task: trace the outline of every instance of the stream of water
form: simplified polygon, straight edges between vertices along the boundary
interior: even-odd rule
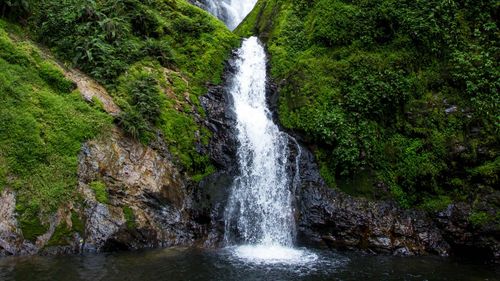
[[[289,154],[288,148],[290,139],[285,133],[281,132],[272,119],[272,114],[268,108],[266,98],[266,55],[263,47],[256,37],[251,37],[242,41],[242,46],[237,52],[237,57],[234,62],[236,72],[228,87],[229,92],[233,96],[234,110],[237,121],[237,128],[239,145],[238,150],[238,160],[240,175],[234,182],[225,215],[225,240],[228,245],[241,244],[233,249],[236,256],[251,262],[285,263],[305,263],[314,262],[317,257],[307,251],[293,248],[295,225],[292,202],[293,175],[289,175],[286,168]]]

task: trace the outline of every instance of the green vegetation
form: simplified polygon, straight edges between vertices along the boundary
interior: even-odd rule
[[[55,229],[53,234],[50,239],[47,243],[46,246],[61,246],[68,245],[72,235],[73,233],[72,229],[67,225],[65,221],[62,221]]]
[[[83,221],[81,219],[76,212],[72,211],[71,213],[71,217],[72,229],[81,235],[83,235],[85,230],[85,225]]]
[[[17,192],[17,204],[16,209],[19,215],[18,219],[25,238],[31,240],[46,232],[47,226],[40,220],[47,214],[54,212],[61,204],[70,201],[75,192],[77,183],[76,175],[77,157],[83,142],[94,137],[111,125],[111,120],[108,116],[84,102],[79,93],[75,91],[73,83],[65,79],[59,67],[44,58],[39,50],[30,42],[19,39],[15,42],[5,30],[16,33],[16,38],[22,38],[16,27],[0,20],[0,109],[0,177],[1,189],[8,185]]]
[[[329,185],[354,194],[370,197],[393,196],[405,207],[418,206],[430,211],[439,211],[455,200],[477,201],[478,189],[498,191],[500,168],[500,93],[498,6],[497,1],[387,0],[375,1],[353,0],[262,0],[236,32],[241,35],[259,34],[270,52],[271,77],[280,84],[279,117],[284,126],[300,135],[313,147],[323,176]],[[130,136],[147,145],[162,138],[193,180],[199,181],[215,169],[199,148],[208,145],[210,134],[198,119],[205,117],[198,100],[209,84],[220,84],[225,61],[239,39],[216,19],[184,0],[10,0],[0,2],[0,175],[0,191],[7,186],[16,191],[18,220],[25,239],[32,240],[49,230],[45,218],[67,202],[75,201],[77,157],[83,143],[111,127],[113,120],[103,110],[103,104],[97,99],[85,104],[72,81],[66,79],[59,66],[46,57],[34,44],[24,39],[27,35],[45,45],[61,60],[83,71],[104,85],[123,112],[113,121]],[[105,183],[96,181],[89,184],[100,203],[109,203]],[[72,232],[66,224],[60,224],[51,244],[58,245]],[[481,225],[491,219],[487,213],[476,211],[468,218],[473,225]],[[135,228],[135,217],[132,209],[123,207],[128,228]],[[83,232],[83,224],[75,213],[72,217],[72,229]]]
[[[76,189],[77,156],[84,142],[111,128],[113,120],[103,110],[103,104],[95,99],[89,104],[85,103],[76,90],[73,82],[66,79],[60,68],[24,37],[29,37],[48,47],[56,56],[67,64],[80,69],[103,84],[123,111],[114,121],[128,134],[146,144],[163,137],[171,151],[194,179],[199,180],[214,170],[207,156],[196,150],[197,145],[207,145],[210,134],[194,117],[203,115],[198,97],[206,92],[206,83],[220,83],[225,60],[239,40],[220,22],[184,0],[84,0],[45,1],[25,0],[10,0],[0,2],[0,123],[0,190],[8,186],[16,190],[18,219],[25,238],[32,240],[47,231],[46,218],[64,203],[74,201]],[[91,182],[91,186],[99,202],[108,203],[106,187],[102,182]]]
[[[469,221],[472,225],[477,226],[481,226],[485,224],[494,220],[495,219],[494,217],[489,215],[488,213],[480,211],[475,211],[471,213],[469,217]]]
[[[275,81],[279,81],[279,117],[285,127],[302,135],[307,142],[313,144],[323,177],[331,186],[362,195],[379,194],[385,189],[404,206],[420,206],[428,210],[443,208],[453,200],[474,200],[474,190],[482,186],[498,189],[500,134],[500,83],[498,34],[498,3],[494,1],[452,1],[430,0],[425,1],[299,0],[260,0],[254,10],[236,32],[242,35],[258,34],[267,44],[270,55],[271,74]],[[363,185],[358,191],[352,189],[353,183]],[[366,186],[371,186],[372,192],[367,191]]]
[[[36,212],[41,207],[37,206],[33,207],[28,204],[24,203],[18,203],[16,206],[16,213],[21,214],[18,218],[18,222],[19,226],[22,231],[24,239],[29,240],[35,242],[37,237],[44,234],[48,231],[49,226],[42,223],[39,216]]]
[[[198,124],[194,117],[196,112],[203,115],[199,102],[198,97],[206,92],[206,83],[220,83],[225,60],[238,42],[238,38],[229,31],[221,22],[210,16],[204,11],[182,0],[126,0],[82,1],[78,0],[56,1],[27,1],[26,21],[37,39],[51,48],[58,56],[84,71],[103,84],[118,102],[124,111],[115,121],[130,135],[146,144],[161,136],[165,139],[172,151],[191,175],[197,177],[208,174],[212,169],[207,157],[196,150],[196,143],[206,144],[209,137],[208,131]]]
[[[133,211],[130,207],[126,206],[124,207],[123,208],[124,215],[126,222],[127,228],[130,229],[134,229],[136,226],[135,216]]]
[[[89,184],[90,188],[94,191],[95,197],[97,201],[103,204],[108,204],[108,194],[106,185],[103,182],[99,181],[94,181]]]

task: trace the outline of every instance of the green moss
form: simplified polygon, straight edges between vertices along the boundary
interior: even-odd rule
[[[430,198],[424,201],[421,205],[422,208],[428,211],[441,211],[447,208],[452,202],[451,198],[448,196],[438,196],[440,197],[436,197]]]
[[[7,184],[7,173],[8,175],[7,165],[6,161],[5,161],[0,152],[0,191],[1,193]]]
[[[471,170],[471,174],[476,177],[480,177],[487,182],[491,184],[497,183],[499,182],[500,168],[500,157],[496,157],[494,161],[489,161],[480,166],[476,167]]]
[[[94,181],[89,184],[89,185],[92,190],[93,190],[97,201],[103,204],[109,204],[107,203],[109,202],[107,189],[106,184],[100,181]]]
[[[71,201],[76,193],[78,156],[82,143],[96,136],[111,126],[112,118],[86,104],[78,91],[72,91],[74,87],[72,83],[65,79],[63,74],[56,64],[44,58],[40,50],[29,41],[23,41],[24,35],[19,33],[19,28],[0,20],[0,84],[0,165],[0,183],[1,189],[6,185],[16,190],[16,208],[21,229],[25,238],[31,240],[47,231],[47,226],[42,223],[48,215],[56,211],[61,205]],[[13,33],[14,41],[6,30]]]
[[[349,178],[340,178],[338,181],[338,186],[341,186],[343,191],[353,196],[361,196],[367,198],[373,199],[382,195],[377,193],[379,192],[373,187],[375,186],[374,182],[374,178],[371,173],[371,171],[361,171]]]
[[[126,221],[127,228],[129,229],[133,229],[137,226],[136,225],[135,215],[133,211],[130,207],[126,206],[127,207],[123,207],[124,216]]]
[[[474,211],[470,214],[469,218],[469,222],[473,225],[476,226],[480,226],[484,225],[489,222],[493,221],[495,218],[487,213],[482,211]]]
[[[39,64],[39,69],[41,78],[43,79],[52,87],[57,91],[64,93],[69,93],[75,89],[76,85],[71,81],[65,78],[65,77],[61,72],[61,70],[51,63],[45,61]]]
[[[48,229],[48,226],[43,225],[39,220],[38,218],[31,218],[29,219],[22,219],[18,220],[19,225],[21,230],[23,234],[23,238],[27,240],[35,242],[37,237],[42,235],[46,233]]]
[[[207,83],[216,84],[221,83],[224,62],[239,42],[238,37],[229,31],[224,24],[207,13],[183,0],[164,1],[160,0],[141,1],[137,0],[123,1],[97,1],[84,2],[75,0],[62,1],[50,1],[33,2],[30,8],[31,16],[28,21],[32,31],[39,41],[51,47],[57,55],[81,69],[106,86],[124,112],[116,121],[128,134],[147,144],[156,138],[158,128],[175,155],[191,175],[205,174],[210,165],[208,158],[195,150],[196,145],[208,139],[208,131],[196,121],[195,115],[204,115],[199,102],[199,96],[205,94]],[[51,72],[47,71],[48,83],[60,88],[66,87]],[[12,55],[11,60],[23,59]],[[103,30],[102,22],[108,23]],[[171,90],[175,95],[169,95]]]
[[[73,211],[72,213],[71,211],[71,215],[72,229],[81,235],[83,235],[85,232],[85,225],[83,221],[82,221],[77,213]]]
[[[208,165],[203,173],[197,174],[192,176],[193,181],[197,182],[201,182],[204,178],[212,174],[216,171],[215,167],[212,165]],[[210,161],[206,158],[207,159],[203,159],[203,161],[208,161],[206,162]]]
[[[40,220],[40,214],[36,212],[37,210],[30,209],[29,206],[24,205],[17,201],[16,206],[16,211],[18,215],[17,219],[18,223],[23,235],[24,239],[29,240],[34,242],[38,236],[45,234],[48,230],[48,225],[44,225]]]
[[[67,225],[65,221],[62,221],[55,229],[53,234],[47,243],[46,246],[61,246],[68,245],[70,242],[71,237],[73,233],[72,229]]]
[[[93,106],[97,109],[102,112],[105,112],[104,105],[102,101],[96,96],[93,96],[91,101]]]

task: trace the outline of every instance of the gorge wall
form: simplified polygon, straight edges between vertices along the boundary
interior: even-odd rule
[[[237,175],[235,117],[230,108],[233,102],[224,87],[235,68],[228,61],[239,39],[208,14],[182,1],[164,1],[148,4],[136,1],[119,9],[97,6],[82,7],[78,0],[66,5],[55,2],[39,8],[28,22],[33,26],[33,33],[27,34],[14,24],[1,20],[0,71],[3,109],[0,118],[0,255],[53,254],[123,250],[181,245],[211,247],[221,246],[224,233],[223,215],[232,182]],[[470,253],[498,260],[500,256],[498,218],[498,138],[488,122],[492,107],[482,111],[465,106],[470,100],[445,91],[431,77],[441,77],[453,90],[459,88],[429,64],[423,65],[426,70],[422,77],[431,94],[409,100],[405,95],[413,92],[415,62],[405,59],[428,51],[424,38],[409,38],[424,45],[422,50],[407,50],[402,54],[390,49],[409,45],[397,35],[408,27],[398,27],[400,16],[396,10],[389,10],[386,18],[363,24],[379,27],[373,36],[365,33],[364,25],[350,33],[340,20],[329,21],[333,26],[318,24],[319,19],[328,19],[339,9],[349,14],[360,10],[335,0],[334,10],[327,9],[325,1],[260,1],[247,19],[235,32],[242,35],[256,34],[266,43],[270,58],[268,69],[274,81],[267,84],[268,98],[277,120],[302,145],[301,154],[291,145],[289,163],[300,163],[300,184],[294,194],[298,244],[399,255]],[[119,18],[124,25],[102,37],[96,24],[101,20],[94,12],[104,8],[110,13],[99,17]],[[347,195],[343,189],[359,197],[359,190],[352,192],[345,186],[368,187],[367,199]],[[56,59],[25,37],[31,37],[51,47]],[[382,120],[388,105],[400,104],[391,120]],[[358,36],[379,47],[356,49]],[[67,19],[69,28],[45,17],[44,13]],[[84,47],[97,53],[89,55],[81,51],[82,41],[98,43]],[[337,38],[321,26],[343,30]],[[382,58],[393,52],[401,56],[389,62]],[[363,171],[368,171],[368,183],[352,180],[363,176]],[[59,61],[75,61],[70,70]],[[446,159],[443,165],[432,164],[435,159]],[[429,52],[430,62],[441,55]],[[435,133],[442,129],[452,135],[444,136]],[[372,138],[391,141],[381,145]],[[303,33],[307,30],[315,30],[309,37]],[[443,180],[444,192],[436,182]],[[394,171],[375,176],[377,171]],[[429,125],[424,120],[438,120]],[[444,174],[450,169],[453,178]],[[353,50],[358,57],[349,57]]]

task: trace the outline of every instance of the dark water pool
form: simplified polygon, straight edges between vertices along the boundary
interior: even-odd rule
[[[313,251],[318,258],[316,261],[302,264],[270,264],[242,261],[234,257],[231,250],[210,250],[176,248],[170,249],[121,253],[86,255],[63,257],[40,257],[0,258],[0,281],[17,280],[21,281],[42,280],[137,280],[141,281],[152,280],[233,280],[237,281],[254,280],[358,280],[364,281],[375,280],[500,280],[500,267],[493,265],[435,257],[411,257],[407,258],[380,256],[366,256],[361,254]]]

